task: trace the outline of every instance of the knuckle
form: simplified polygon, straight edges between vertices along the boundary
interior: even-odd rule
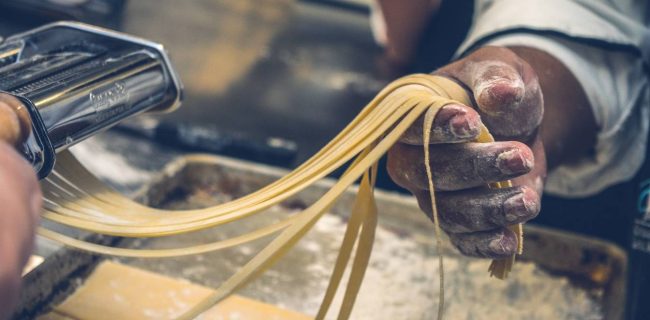
[[[438,207],[441,226],[446,232],[460,233],[478,231],[485,225],[483,215],[484,209],[476,199],[466,192],[460,191],[461,192],[441,193],[436,202]]]
[[[449,214],[445,214],[447,211],[439,211],[440,227],[445,231],[449,233],[459,233],[476,231],[472,229],[471,224],[461,222],[457,221],[454,221],[454,219],[449,217]]]
[[[437,192],[436,197],[437,212],[441,229],[448,233],[461,233],[470,231],[474,231],[469,228],[461,221],[457,221],[453,217],[449,217],[455,215],[455,210],[448,210],[448,206],[442,204],[445,200],[444,194],[438,194]],[[434,220],[430,195],[429,190],[420,190],[412,192],[417,200],[420,210],[433,222]]]
[[[462,233],[457,234],[451,233],[450,236],[451,241],[455,248],[462,254],[466,256],[473,257],[479,257],[484,258],[489,256],[485,252],[484,246],[474,233],[460,234]]]

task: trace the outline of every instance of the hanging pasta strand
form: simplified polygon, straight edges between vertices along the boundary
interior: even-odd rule
[[[435,192],[429,160],[430,156],[428,147],[433,120],[440,109],[450,103],[471,104],[470,99],[462,88],[448,79],[430,75],[412,75],[398,80],[388,85],[360,112],[358,116],[324,147],[307,161],[287,175],[251,194],[220,205],[198,210],[170,211],[147,207],[132,200],[107,187],[68,152],[59,154],[55,172],[42,183],[44,198],[44,219],[71,227],[100,234],[127,237],[163,237],[189,233],[222,226],[258,214],[298,193],[352,160],[342,176],[321,198],[301,212],[259,228],[219,241],[186,247],[159,249],[154,250],[105,246],[70,237],[45,227],[38,228],[39,235],[78,249],[107,255],[148,258],[163,258],[203,253],[225,249],[267,237],[272,238],[269,243],[208,297],[189,310],[179,319],[192,319],[247,284],[284,256],[314,225],[349,187],[360,179],[360,184],[330,281],[315,319],[324,319],[331,308],[346,269],[351,267],[337,319],[344,320],[350,317],[368,265],[374,241],[378,213],[373,193],[377,170],[377,162],[420,116],[424,116],[424,144],[425,164],[430,193],[440,271],[440,291],[438,307],[438,319],[442,319],[444,312],[444,265],[440,224],[435,202]],[[506,277],[514,262],[513,258],[493,261],[489,269],[491,275],[501,279]],[[520,255],[523,249],[522,225],[509,226],[518,236]],[[494,140],[485,127],[477,142],[489,142]],[[509,181],[489,185],[495,188],[511,186]],[[191,161],[201,162],[210,160],[196,155]]]
[[[353,248],[356,243],[359,236],[359,231],[366,220],[370,210],[374,211],[370,214],[376,215],[376,209],[374,201],[372,187],[374,187],[377,164],[372,167],[373,175],[369,184],[367,173],[363,178],[358,190],[342,243],[326,292],[318,312],[315,319],[324,319],[328,311],[342,279],[343,275],[352,253]]]

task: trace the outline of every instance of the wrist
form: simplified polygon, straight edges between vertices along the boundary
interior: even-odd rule
[[[593,113],[585,92],[576,78],[564,64],[552,55],[539,49],[521,46],[516,46],[509,48],[523,60],[530,64],[533,69],[538,71],[538,78],[544,98],[544,113],[540,129],[540,138],[543,143],[543,148],[548,160],[548,167],[553,168],[561,163],[574,161],[588,152],[595,144],[598,127]]]

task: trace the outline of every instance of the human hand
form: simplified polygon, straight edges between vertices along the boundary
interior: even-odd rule
[[[31,119],[25,106],[16,98],[7,94],[0,94],[0,141],[4,142],[10,145],[17,145],[27,139],[27,138],[31,131]]]
[[[15,151],[13,145],[20,142],[26,134],[24,130],[29,130],[29,118],[23,118],[19,115],[21,111],[15,108],[14,101],[6,101],[3,96],[0,100],[0,320],[9,317],[17,301],[20,287],[22,270],[29,258],[33,247],[35,228],[38,222],[42,203],[41,193],[34,169]]]
[[[506,226],[525,222],[535,217],[540,209],[540,197],[546,172],[546,159],[538,128],[543,117],[543,99],[537,76],[531,66],[509,49],[493,47],[485,47],[458,61],[437,70],[434,74],[451,78],[467,89],[475,102],[472,107],[455,104],[444,106],[435,118],[431,133],[430,158],[441,228],[448,233],[452,242],[464,255],[490,258],[503,258],[513,255],[517,249],[517,237]],[[388,172],[395,182],[415,195],[422,210],[431,217],[430,199],[422,147],[422,119],[419,119],[388,153]],[[481,122],[486,125],[498,141],[493,143],[473,143],[480,132]],[[513,188],[489,189],[486,184],[511,179]]]

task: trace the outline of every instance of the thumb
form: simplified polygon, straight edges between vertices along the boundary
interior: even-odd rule
[[[15,146],[27,139],[31,131],[31,118],[24,104],[14,97],[5,93],[0,93],[0,141],[3,141],[11,145]]]
[[[520,58],[510,50],[505,48],[485,47],[451,65],[438,71],[444,75],[450,76],[463,83],[472,93],[478,111],[483,121],[496,137],[520,140],[530,136],[541,123],[543,115],[543,98],[537,75],[529,64]]]

